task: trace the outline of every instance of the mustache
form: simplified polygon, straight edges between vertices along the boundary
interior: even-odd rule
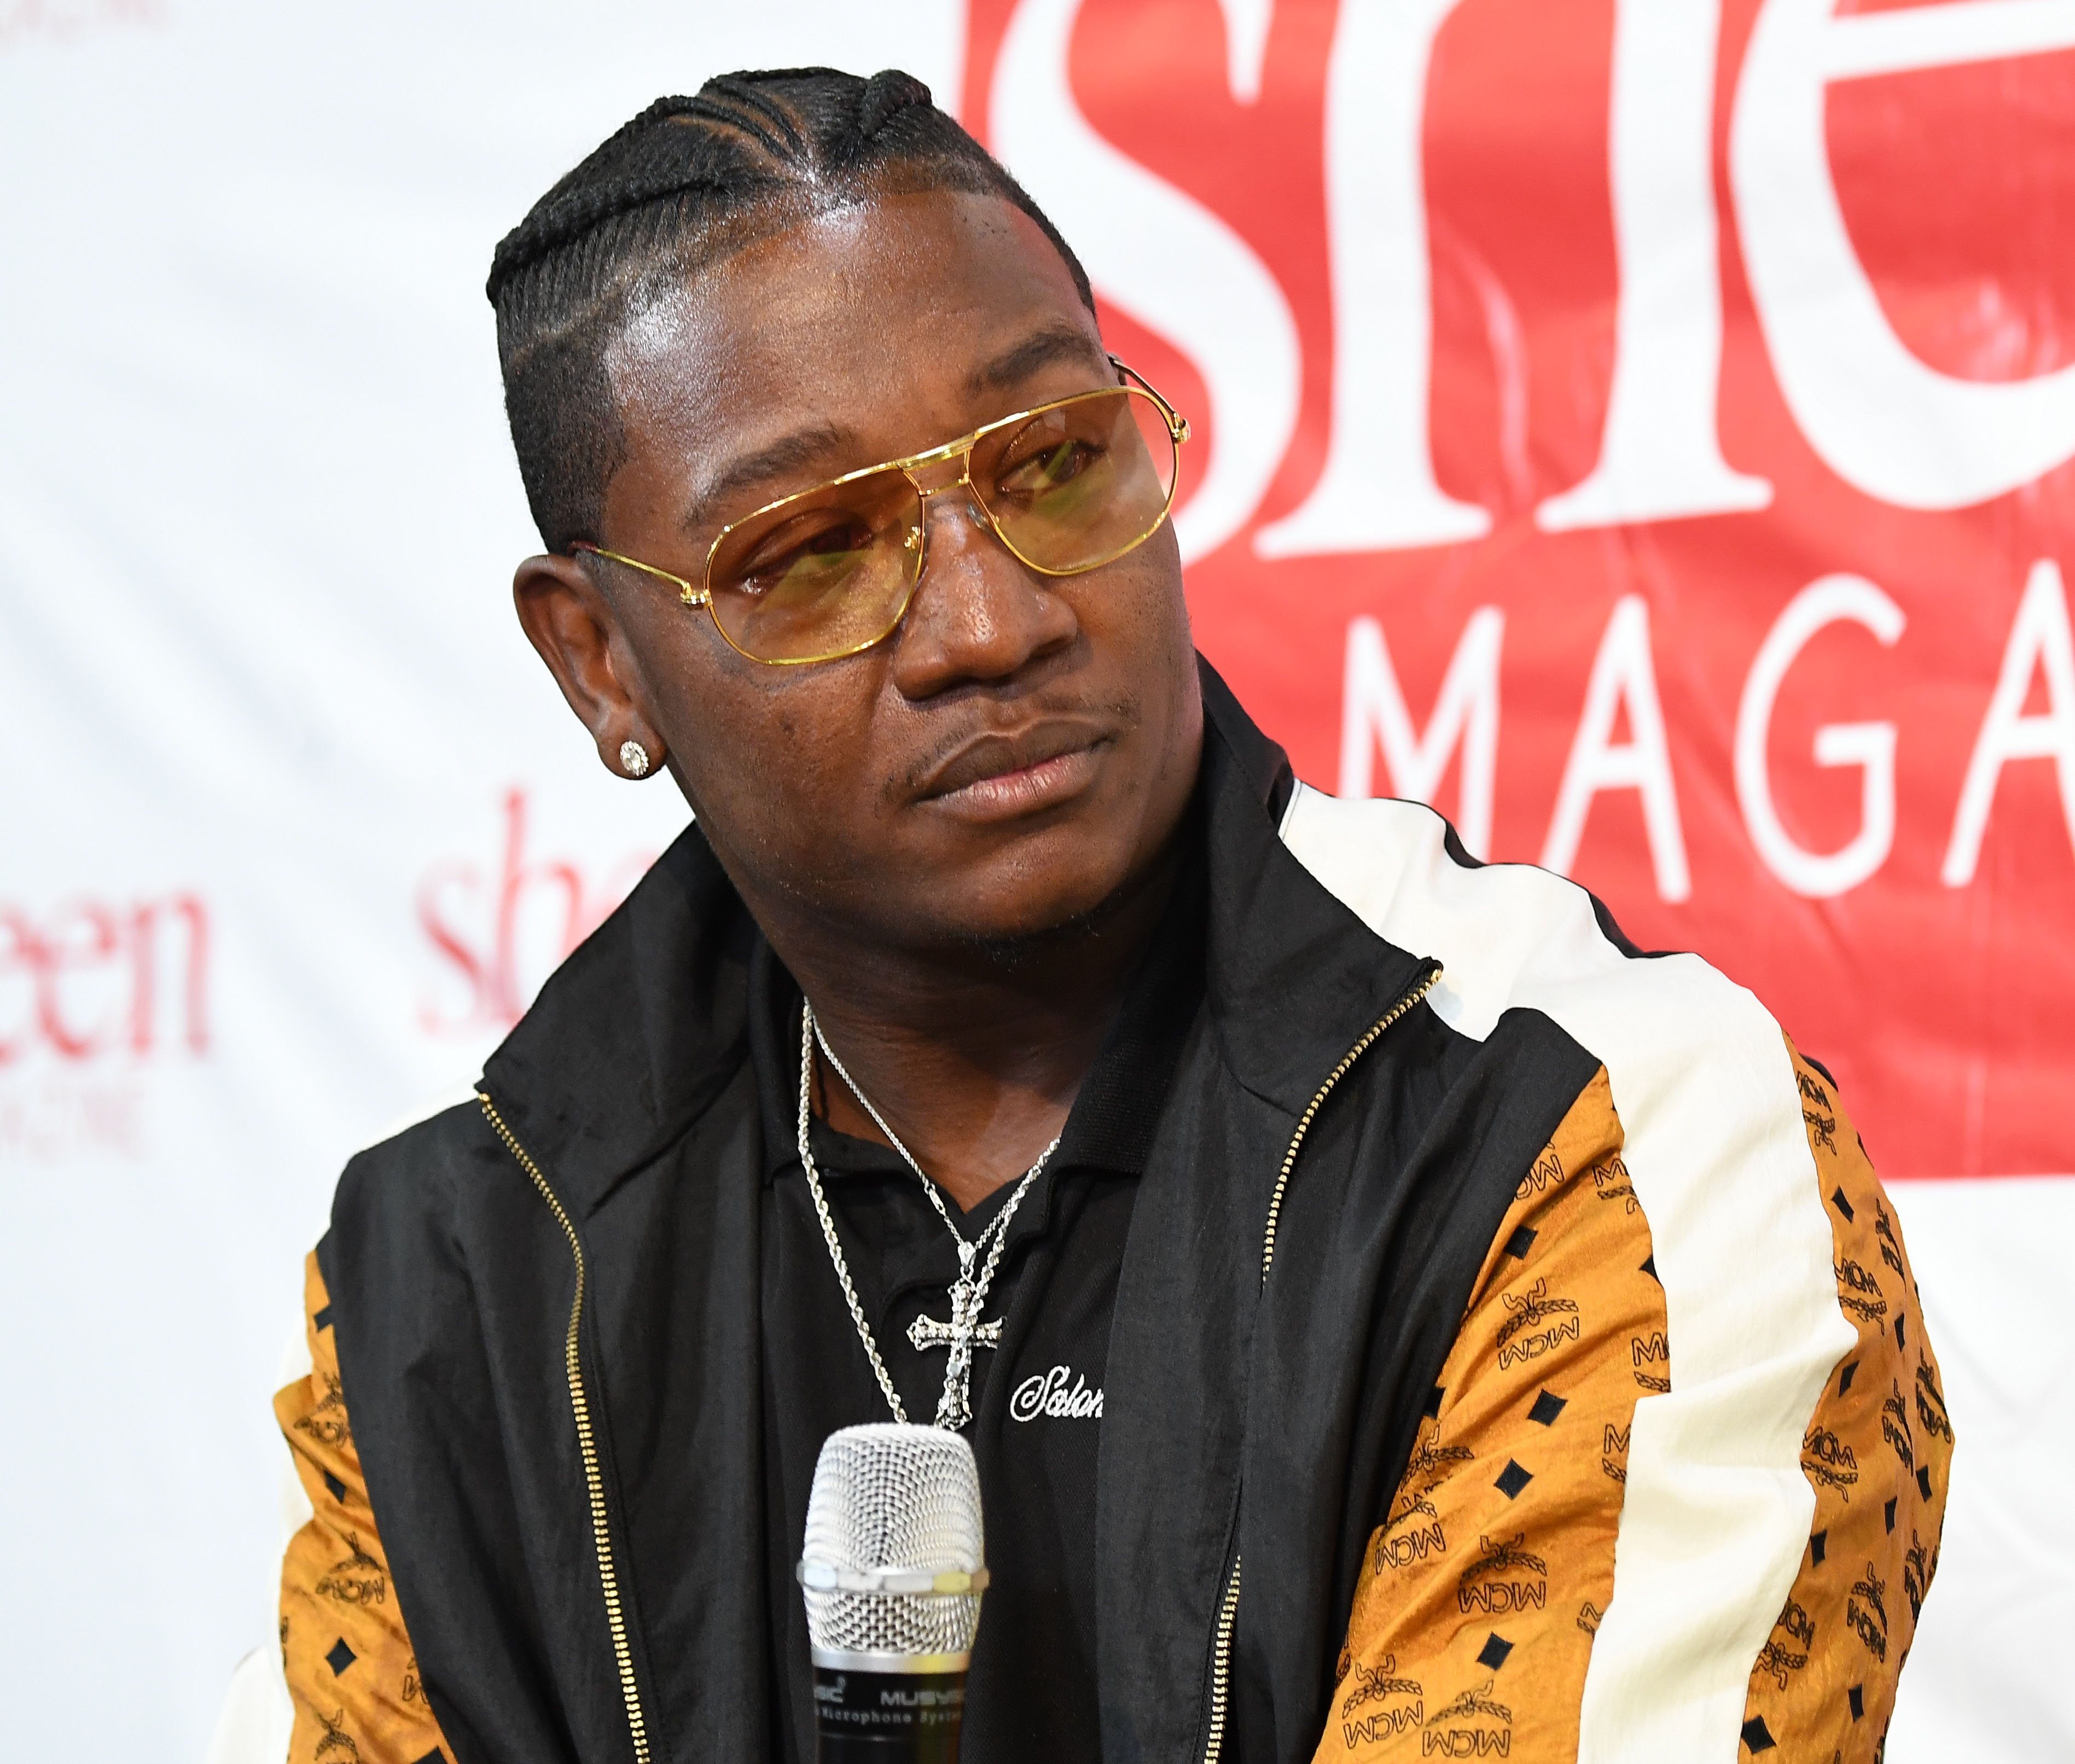
[[[1105,698],[1049,698],[995,709],[975,706],[975,713],[931,741],[926,751],[892,781],[892,794],[909,799],[944,795],[981,779],[1018,770],[1135,729],[1142,720],[1142,707],[1136,696],[1124,694]]]

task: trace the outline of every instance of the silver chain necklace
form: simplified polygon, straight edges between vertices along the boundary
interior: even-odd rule
[[[905,1423],[906,1415],[857,1295],[810,1145],[811,1075],[816,1045],[919,1180],[958,1246],[961,1273],[950,1289],[951,1315],[948,1323],[919,1316],[907,1334],[917,1351],[942,1346],[948,1350],[945,1379],[934,1425],[953,1431],[971,1419],[970,1378],[975,1345],[996,1348],[1000,1338],[1000,1320],[983,1323],[980,1315],[1004,1248],[1009,1222],[1060,1142],[1056,1137],[1021,1179],[1002,1210],[976,1239],[967,1240],[959,1229],[934,1183],[851,1078],[823,1037],[810,1005],[803,1002],[797,1146],[832,1263],[863,1346],[896,1420]],[[973,1269],[984,1249],[986,1253],[976,1277]]]

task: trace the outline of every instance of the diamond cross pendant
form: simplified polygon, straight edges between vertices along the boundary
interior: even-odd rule
[[[956,1430],[971,1420],[969,1389],[974,1346],[998,1347],[1001,1334],[1001,1320],[983,1323],[979,1317],[985,1295],[969,1277],[962,1277],[950,1288],[951,1319],[944,1323],[924,1315],[917,1318],[907,1332],[911,1345],[918,1350],[942,1346],[948,1350],[944,1388],[938,1406],[936,1426]]]

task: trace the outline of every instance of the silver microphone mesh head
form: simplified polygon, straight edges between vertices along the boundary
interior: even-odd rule
[[[801,1572],[810,1637],[815,1651],[905,1657],[962,1655],[970,1652],[979,1619],[980,1591],[863,1591],[813,1584],[847,1571],[910,1570],[919,1575],[983,1575],[985,1552],[980,1492],[974,1455],[965,1439],[955,1434],[923,1425],[882,1423],[843,1428],[829,1435],[820,1451],[810,1493]]]

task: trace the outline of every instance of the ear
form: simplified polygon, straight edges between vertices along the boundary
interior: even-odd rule
[[[574,713],[594,737],[602,762],[618,776],[641,776],[621,760],[621,748],[629,741],[639,743],[648,757],[643,772],[661,772],[667,752],[653,722],[641,709],[631,651],[611,604],[578,559],[540,555],[522,562],[515,575],[513,593],[518,617],[526,636],[548,667]]]

